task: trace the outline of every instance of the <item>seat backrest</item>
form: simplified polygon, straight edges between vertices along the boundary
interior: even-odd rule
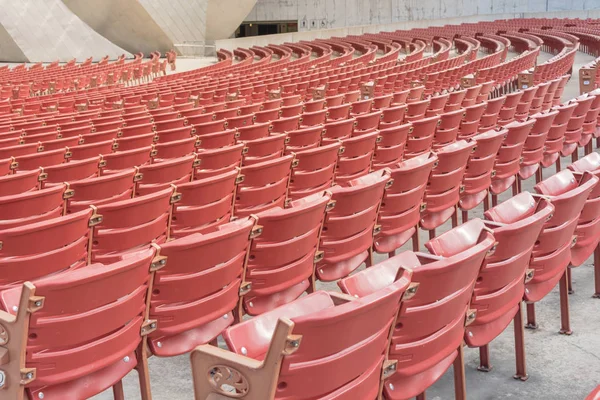
[[[245,216],[265,210],[272,207],[283,206],[285,203],[294,156],[289,155],[275,159],[247,166],[242,167],[240,175],[244,177],[239,179],[236,196],[235,211],[235,216]]]
[[[252,315],[261,314],[278,306],[294,300],[312,285],[316,252],[317,252],[322,223],[325,217],[325,210],[330,200],[330,194],[322,192],[291,202],[288,208],[275,207],[257,214],[258,222],[262,227],[262,233],[252,241],[245,280],[252,284],[251,290],[244,297],[244,307],[246,312]]]
[[[138,170],[141,175],[141,179],[137,180],[135,195],[136,196],[152,193],[167,188],[172,184],[176,185],[190,181],[192,176],[196,159],[195,154],[142,166]]]
[[[141,333],[146,325],[146,300],[150,279],[150,269],[154,254],[154,250],[145,250],[108,265],[97,264],[86,268],[75,269],[36,281],[35,286],[28,283],[23,286],[3,293],[3,304],[11,310],[18,310],[17,319],[21,325],[27,341],[23,343],[24,367],[36,369],[35,378],[27,387],[32,396],[43,397],[42,393],[36,394],[43,388],[52,391],[54,385],[71,384],[78,388],[78,394],[86,398],[91,397],[120,379],[136,366],[135,350],[142,340]],[[94,384],[83,384],[79,379],[86,378],[95,373]],[[69,393],[57,387],[54,392],[61,397]],[[124,359],[132,360],[129,364],[124,364]],[[106,371],[101,374],[95,374],[102,370]],[[41,299],[36,302],[31,299]],[[121,366],[116,368],[118,362]]]
[[[290,396],[299,399],[350,397],[354,399],[377,398],[381,389],[380,382],[384,372],[390,327],[394,322],[401,302],[410,281],[410,272],[402,271],[395,282],[363,298],[351,300],[332,293],[320,291],[301,298],[291,304],[284,306],[264,315],[229,328],[224,335],[230,348],[238,354],[252,344],[256,353],[249,356],[259,358],[266,353],[265,365],[274,365],[271,387],[267,387],[262,398],[271,398],[268,394],[277,391],[277,395]],[[293,350],[281,352],[290,342],[291,338],[295,338]],[[332,370],[338,371],[334,376],[323,372]],[[280,368],[277,359],[282,360]]]
[[[66,199],[72,196],[73,192],[66,183],[48,188],[39,190],[34,190],[17,194],[0,197],[0,229],[6,229],[36,222],[60,216],[66,214]]]
[[[373,237],[380,229],[376,224],[379,210],[385,188],[391,185],[389,169],[384,169],[347,182],[346,187],[336,186],[330,189],[335,206],[327,210],[319,247],[324,252],[323,259],[318,262],[316,273],[319,279],[328,281],[336,280],[348,275],[366,260],[373,242]]]
[[[165,356],[179,355],[190,351],[197,346],[211,341],[235,321],[232,312],[236,313],[240,295],[243,291],[243,276],[246,268],[248,248],[252,237],[258,236],[259,232],[254,218],[245,218],[216,227],[210,232],[192,234],[160,245],[159,257],[166,257],[166,265],[156,273],[153,287],[154,293],[151,300],[150,319],[157,320],[158,329],[149,335],[149,345],[154,354]],[[186,336],[186,333],[192,333],[203,329],[203,335]]]
[[[546,255],[572,243],[576,240],[573,236],[581,212],[590,194],[599,181],[598,177],[586,172],[577,179],[570,170],[563,170],[539,183],[534,188],[537,193],[548,196],[555,208],[552,218],[547,221],[534,250],[534,256]]]
[[[138,248],[145,248],[153,242],[162,243],[168,239],[168,228],[170,223],[171,209],[171,204],[177,201],[180,195],[172,188],[168,188],[155,193],[101,205],[97,207],[97,213],[102,215],[102,221],[94,227],[94,235],[92,245],[92,259],[100,261],[108,260],[112,262],[120,256],[131,252]]]
[[[419,222],[421,213],[425,208],[423,198],[429,177],[434,166],[438,161],[437,156],[430,152],[402,162],[390,171],[393,184],[385,192],[379,213],[378,225],[381,225],[381,231],[375,235],[374,247],[377,252],[391,252],[400,247],[414,234],[414,228]]]
[[[290,199],[294,200],[325,190],[331,186],[333,182],[336,163],[338,159],[338,154],[343,150],[340,142],[300,151],[294,153],[297,164],[292,167],[292,173],[289,186],[289,195]]]
[[[204,233],[214,230],[217,226],[227,223],[232,216],[236,184],[238,173],[237,169],[218,175],[177,185],[177,190],[181,195],[181,200],[174,204],[171,227],[171,237],[177,238],[196,233]]]
[[[0,264],[2,271],[0,278],[0,289],[5,289],[12,285],[33,280],[71,268],[76,268],[87,264],[88,258],[88,246],[90,230],[88,225],[91,221],[93,212],[89,208],[81,212],[7,229],[0,230],[0,240],[3,244],[0,250]]]
[[[468,309],[475,282],[487,252],[492,248],[494,241],[493,235],[484,230],[480,220],[472,220],[439,236],[425,245],[430,249],[443,248],[444,256],[436,257],[421,253],[405,252],[393,257],[343,280],[339,284],[344,292],[361,297],[393,282],[400,268],[412,269],[413,274],[412,281],[419,284],[416,294],[404,302],[403,311],[398,317],[392,336],[390,351],[390,359],[400,360],[396,372],[402,376],[413,376],[428,369],[454,352],[462,343],[465,323],[470,322],[471,314]]]

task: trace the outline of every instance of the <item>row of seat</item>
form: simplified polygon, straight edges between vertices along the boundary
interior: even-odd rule
[[[200,347],[192,357],[197,398],[209,398],[210,392],[226,394],[232,382],[236,391],[258,391],[250,396],[296,393],[306,396],[305,381],[319,382],[322,372],[340,364],[336,380],[324,379],[312,389],[315,396],[338,391],[348,393],[378,393],[383,371],[385,398],[405,399],[421,394],[453,364],[459,378],[463,372],[462,343],[482,349],[482,367],[490,367],[486,347],[514,318],[517,343],[517,376],[526,380],[520,301],[525,300],[530,308],[562,278],[561,293],[566,294],[566,273],[571,253],[572,236],[589,216],[597,217],[597,199],[588,199],[599,179],[588,172],[576,179],[567,169],[535,186],[542,198],[525,192],[487,211],[485,221],[474,219],[426,243],[431,254],[404,252],[352,276],[330,275],[351,298],[317,291],[295,301],[304,290],[315,291],[313,277],[324,273],[319,264],[330,256],[328,237],[362,221],[364,212],[347,214],[348,206],[371,211],[372,191],[385,191],[390,173],[371,173],[346,189],[316,194],[292,203],[287,209],[278,208],[227,223],[212,232],[195,234],[171,241],[155,240],[150,248],[135,245],[156,228],[133,220],[175,199],[170,189],[156,194],[150,203],[148,196],[91,209],[65,217],[0,232],[5,267],[17,274],[37,272],[53,275],[22,286],[6,285],[2,298],[3,308],[17,317],[0,322],[10,338],[21,329],[28,341],[9,342],[9,356],[18,359],[25,345],[30,358],[27,370],[7,369],[9,376],[17,374],[32,396],[64,397],[77,390],[83,398],[100,392],[134,368],[148,381],[147,355],[171,356],[188,352],[199,344],[208,343],[223,333],[230,350],[242,356],[235,359],[216,347]],[[293,363],[302,363],[304,372],[288,374],[278,366],[297,350],[307,355]],[[86,321],[84,330],[56,341],[54,332],[63,332],[66,314],[73,325]],[[248,358],[269,361],[262,378],[249,373]],[[91,354],[106,354],[96,363],[93,372],[86,367]],[[314,325],[316,338],[302,328],[303,315]],[[128,249],[126,255],[115,249],[104,255],[100,249],[107,244]],[[600,166],[599,157],[588,156],[578,164]],[[232,326],[246,312],[260,316]],[[464,384],[458,379],[457,397],[464,397]],[[58,266],[57,273],[39,270],[41,266]],[[388,314],[373,306],[385,303],[391,308]],[[95,262],[113,263],[85,265],[88,253]],[[76,349],[67,356],[58,350],[65,347]],[[338,311],[322,313],[337,303]],[[36,254],[25,257],[27,247]],[[367,190],[356,190],[360,185],[371,187]],[[297,323],[285,325],[286,317]],[[142,385],[146,397],[150,386]],[[94,345],[78,346],[83,340]],[[427,317],[428,324],[415,323]],[[322,338],[333,340],[329,346]],[[94,384],[85,383],[92,376]]]

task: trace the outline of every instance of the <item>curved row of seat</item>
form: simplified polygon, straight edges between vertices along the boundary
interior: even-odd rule
[[[112,386],[117,398],[122,397],[122,376],[137,368],[143,398],[150,398],[148,355],[174,356],[224,337],[230,352],[210,345],[197,348],[192,355],[196,397],[295,398],[376,398],[403,399],[420,396],[454,363],[457,398],[465,398],[463,344],[480,349],[482,369],[489,368],[488,344],[514,319],[518,378],[527,379],[521,302],[527,302],[527,325],[536,327],[534,305],[561,281],[561,332],[571,333],[568,312],[569,266],[583,263],[600,241],[599,195],[600,156],[590,154],[544,181],[539,171],[588,143],[596,135],[600,96],[594,92],[561,105],[566,74],[517,91],[517,68],[533,65],[540,43],[526,38],[532,34],[519,35],[526,55],[504,62],[510,38],[493,34],[461,40],[461,54],[451,58],[450,40],[423,36],[411,47],[405,34],[358,37],[221,52],[224,63],[205,70],[171,75],[150,84],[123,89],[60,112],[15,119],[0,125],[0,169],[0,264],[3,268],[0,321],[1,370],[7,378],[9,395],[47,398],[89,397]],[[486,64],[494,71],[485,82],[458,89],[464,71],[474,72]],[[486,218],[458,221],[457,210],[469,211],[484,202]],[[545,67],[558,72],[573,61],[565,50]],[[318,281],[336,281],[345,295],[315,290]],[[419,58],[394,66],[400,43]],[[430,230],[429,253],[420,253],[418,229]],[[521,191],[519,181],[536,175],[535,195]],[[453,229],[436,237],[435,230],[452,217]],[[496,196],[513,186],[514,196],[499,205]],[[390,254],[390,258],[374,266],[373,251]],[[426,46],[433,46],[437,59],[422,60]],[[414,250],[394,255],[412,237]],[[431,84],[434,73],[457,78]],[[490,57],[476,58],[481,46],[490,50]],[[387,52],[382,62],[376,56],[377,50]],[[355,273],[364,261],[369,268]]]

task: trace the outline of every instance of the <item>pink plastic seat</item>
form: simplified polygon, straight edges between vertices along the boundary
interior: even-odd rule
[[[259,234],[255,219],[249,218],[221,225],[212,231],[201,234],[197,233],[160,245],[158,253],[161,259],[166,260],[165,267],[157,271],[153,286],[154,290],[150,305],[150,319],[157,321],[158,328],[149,335],[149,346],[153,354],[164,357],[178,355],[189,352],[199,345],[209,343],[234,322],[234,315],[238,318],[238,307],[240,296],[248,289],[242,280],[251,238]]]
[[[242,167],[238,183],[235,201],[234,211],[234,215],[238,217],[248,216],[274,207],[283,207],[287,199],[287,191],[294,158],[292,154],[271,160],[247,166]]]
[[[384,395],[386,399],[408,399],[421,395],[446,372],[449,367],[454,364],[455,381],[460,383],[455,387],[457,399],[465,398],[463,344],[465,329],[475,318],[475,313],[469,306],[473,292],[473,288],[485,257],[494,244],[494,237],[483,229],[483,224],[478,220],[472,220],[428,242],[425,247],[442,256],[433,256],[423,253],[404,252],[343,280],[338,283],[344,292],[361,298],[395,282],[401,268],[408,268],[413,271],[412,281],[419,284],[414,296],[404,302],[404,310],[399,314],[393,331],[389,359],[398,360],[397,373],[384,381]]]
[[[392,168],[397,164],[403,160],[405,148],[405,145],[408,139],[408,135],[412,133],[413,129],[412,124],[408,123],[409,124],[399,125],[394,127],[383,129],[379,131],[379,137],[376,143],[376,147],[372,162],[372,169],[377,170],[382,169],[387,167]]]
[[[163,243],[168,239],[171,208],[171,204],[177,201],[179,196],[172,187],[158,192],[147,195],[100,205],[97,209],[97,213],[102,215],[102,221],[94,227],[92,247],[92,261],[112,262],[117,261],[121,257],[138,250],[148,248],[151,243]]]
[[[293,166],[289,186],[288,197],[292,200],[296,200],[309,195],[329,189],[333,184],[335,169],[337,162],[338,156],[342,149],[341,143],[334,143],[302,151],[294,152],[297,165]]]
[[[525,293],[525,283],[533,277],[534,272],[528,268],[534,246],[546,220],[551,217],[554,208],[546,199],[537,203],[529,192],[524,192],[485,212],[487,227],[492,230],[496,243],[493,253],[487,256],[476,283],[474,295],[470,307],[477,310],[477,319],[467,327],[464,339],[468,346],[480,348],[480,370],[491,371],[488,344],[502,333],[510,323],[514,321],[516,364],[516,378],[523,380],[527,379],[521,302]]]
[[[192,353],[192,365],[196,398],[204,400],[224,394],[226,390],[225,381],[215,385],[209,383],[213,374],[223,375],[232,374],[242,382],[238,387],[248,400],[297,399],[329,398],[334,399],[365,399],[378,398],[381,393],[381,378],[393,374],[395,362],[388,362],[386,353],[389,341],[389,331],[410,281],[410,272],[404,271],[393,284],[361,299],[353,299],[337,293],[320,291],[301,298],[287,305],[229,328],[223,335],[231,352],[208,346],[199,347]],[[260,374],[251,373],[258,367]],[[334,376],[325,371],[337,371]],[[215,369],[215,360],[220,366]]]
[[[564,170],[541,182],[534,187],[536,192],[547,197],[555,207],[552,218],[546,222],[533,251],[533,258],[529,267],[535,270],[533,279],[527,283],[525,297],[528,309],[528,326],[536,327],[534,304],[546,296],[556,285],[560,280],[561,314],[561,333],[571,334],[568,312],[568,273],[567,268],[571,260],[571,250],[576,240],[575,230],[582,210],[590,194],[598,182],[598,178],[591,174],[585,173],[577,179],[570,170]]]
[[[147,376],[148,368],[145,355],[138,360],[136,354],[140,347],[144,330],[150,328],[146,311],[146,296],[149,291],[150,279],[150,268],[154,253],[151,249],[108,265],[98,264],[89,267],[74,269],[29,283],[9,291],[2,292],[2,303],[5,308],[16,314],[14,317],[3,314],[0,318],[3,324],[10,318],[16,318],[9,328],[13,338],[19,332],[30,340],[11,341],[9,347],[11,355],[23,354],[20,367],[17,363],[8,376],[19,376],[23,368],[27,371],[34,371],[31,377],[9,384],[7,395],[12,398],[23,398],[24,391],[29,398],[63,399],[92,397],[115,385],[115,393],[122,393],[121,379],[136,367],[142,376]]]
[[[316,275],[319,280],[326,281],[334,281],[347,276],[365,262],[371,266],[373,238],[379,231],[380,227],[376,225],[378,213],[385,189],[393,184],[390,180],[390,170],[384,169],[347,182],[344,186],[335,186],[330,189],[332,201],[335,202],[335,207],[328,208],[320,239],[319,249],[324,252],[323,257],[316,265]]]
[[[524,144],[522,156],[523,158],[518,178],[524,180],[536,174],[540,169],[540,164],[543,159],[544,148],[548,135],[553,123],[554,119],[558,115],[558,111],[554,110],[543,114],[540,113],[530,116],[536,120]]]
[[[423,198],[431,171],[438,160],[437,156],[433,153],[422,155],[403,162],[391,169],[391,178],[395,183],[386,190],[381,205],[377,224],[381,226],[381,231],[374,236],[374,250],[380,253],[393,253],[413,236],[413,247],[418,249],[418,226],[420,219],[420,214],[425,208]]]
[[[259,225],[263,227],[261,234],[252,240],[246,271],[245,281],[251,284],[251,288],[243,297],[243,304],[245,312],[251,315],[259,315],[296,299],[306,291],[314,291],[314,266],[322,255],[318,250],[320,232],[325,216],[325,210],[330,202],[330,195],[326,193],[318,193],[292,202],[287,208],[275,207],[257,214]]]
[[[0,230],[0,239],[4,245],[0,252],[0,266],[2,273],[0,280],[0,291],[21,284],[26,281],[32,281],[49,275],[56,274],[71,268],[78,268],[88,264],[88,247],[90,232],[89,226],[93,212],[89,208],[84,211],[65,216],[43,220],[32,224],[25,224],[12,228]]]
[[[420,227],[426,230],[433,231],[438,227],[445,223],[448,219],[454,216],[453,225],[457,226],[457,207],[459,200],[460,193],[464,190],[462,184],[464,174],[475,143],[462,140],[445,146],[439,149],[436,153],[438,160],[434,166],[428,180],[424,197],[425,209],[421,214]]]

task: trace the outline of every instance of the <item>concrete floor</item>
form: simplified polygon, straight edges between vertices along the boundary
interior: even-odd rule
[[[527,330],[525,335],[529,380],[525,382],[517,381],[512,378],[515,369],[514,344],[512,325],[490,345],[493,370],[487,373],[477,371],[479,358],[477,349],[465,349],[467,397],[474,400],[520,399],[537,400],[582,400],[600,381],[600,300],[591,298],[593,291],[593,259],[588,259],[585,264],[573,271],[574,293],[570,297],[572,336],[559,336],[560,320],[558,288],[536,305],[539,329],[535,331]],[[185,400],[193,398],[189,354],[167,359],[154,357],[149,360],[153,398],[160,400]],[[452,368],[427,392],[428,400],[454,399]],[[578,53],[575,64],[573,77],[566,88],[563,99],[568,100],[578,95],[578,69],[593,58],[582,53]],[[124,379],[125,395],[127,400],[140,399],[136,372],[132,372]],[[112,400],[112,391],[107,391],[93,398],[96,400]],[[336,284],[319,284],[320,289],[338,291]],[[480,207],[471,213],[471,217],[481,217],[484,210]],[[532,190],[532,179],[524,183],[524,190]],[[541,63],[552,56],[543,52],[539,59]],[[544,172],[544,178],[552,175],[555,171],[551,168]],[[506,200],[510,195],[508,191],[500,197],[499,202]],[[437,231],[443,232],[451,228],[448,223]],[[421,244],[427,240],[426,233],[421,232]],[[562,159],[562,166],[569,165],[570,159]],[[382,261],[386,256],[376,256],[376,261]]]

